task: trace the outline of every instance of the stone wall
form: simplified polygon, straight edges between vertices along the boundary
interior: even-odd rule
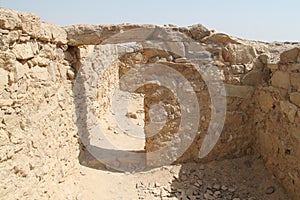
[[[300,165],[299,161],[300,149],[300,49],[300,43],[268,43],[244,40],[206,29],[201,25],[196,25],[186,28],[172,26],[162,27],[151,25],[76,25],[62,28],[49,23],[41,22],[39,17],[30,13],[18,12],[0,8],[0,36],[1,40],[0,51],[0,141],[1,195],[9,198],[42,198],[55,197],[59,190],[59,185],[78,161],[79,146],[76,126],[74,122],[74,109],[73,86],[76,75],[88,54],[97,45],[110,44],[116,44],[120,41],[143,43],[144,36],[158,38],[162,36],[148,30],[157,28],[178,33],[192,39],[201,46],[201,51],[209,55],[208,63],[218,67],[225,87],[227,108],[225,124],[217,144],[207,157],[200,159],[199,152],[213,111],[209,105],[210,95],[202,77],[194,71],[192,63],[186,58],[190,47],[183,41],[176,42],[171,48],[171,52],[154,50],[146,46],[122,55],[108,73],[105,80],[106,89],[97,86],[100,92],[99,97],[106,97],[97,107],[101,107],[98,115],[109,109],[107,93],[111,92],[110,86],[119,75],[120,77],[136,64],[146,64],[157,63],[165,65],[179,72],[191,83],[198,99],[201,116],[196,138],[188,149],[176,162],[202,162],[239,157],[249,154],[256,154],[262,157],[268,169],[295,199],[299,199],[300,181]],[[150,107],[162,100],[169,118],[166,126],[156,135],[146,138],[145,152],[152,152],[161,148],[176,136],[180,114],[178,114],[178,103],[169,91],[156,85],[147,85],[136,92],[145,93],[145,135],[152,133],[146,128],[150,121]],[[143,34],[130,31],[143,28]],[[174,42],[175,36],[167,38],[167,42]],[[105,53],[110,52],[111,47],[104,47]],[[121,36],[116,34],[128,32],[131,34]]]
[[[261,56],[264,60],[264,65],[270,72],[269,81],[263,85],[259,86],[255,96],[257,104],[254,123],[257,136],[257,144],[258,150],[265,161],[267,169],[274,174],[277,179],[282,183],[291,194],[294,194],[295,199],[299,199],[300,171],[299,167],[300,163],[299,157],[300,155],[300,110],[300,92],[300,78],[300,59],[299,48],[292,48],[279,54],[275,62],[271,61],[271,56],[268,54]]]
[[[46,199],[50,198],[57,199],[66,198],[58,195],[68,193],[59,187],[76,163],[79,150],[76,127],[73,120],[72,81],[74,74],[69,62],[65,60],[65,54],[68,49],[66,32],[60,27],[47,23],[41,23],[39,17],[29,13],[17,12],[0,8],[0,36],[1,40],[0,49],[0,166],[1,172],[0,195],[8,199]]]

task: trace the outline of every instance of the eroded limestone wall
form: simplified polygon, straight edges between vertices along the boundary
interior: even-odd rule
[[[299,48],[292,48],[277,54],[276,59],[272,59],[272,55],[267,54],[261,56],[265,63],[266,68],[270,71],[270,78],[268,82],[257,89],[255,97],[258,105],[255,111],[255,126],[257,134],[257,143],[259,151],[265,162],[268,169],[286,188],[293,195],[296,200],[300,198],[299,188],[300,182],[300,142],[300,87],[300,59]]]
[[[47,23],[41,23],[39,17],[29,13],[17,12],[10,10],[0,9],[0,110],[0,196],[6,199],[56,199],[64,199],[68,197],[60,186],[71,170],[76,165],[79,148],[73,117],[72,81],[74,74],[69,63],[65,58],[65,54],[68,49],[66,32],[60,27]]]

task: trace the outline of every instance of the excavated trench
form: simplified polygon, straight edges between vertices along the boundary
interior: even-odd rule
[[[96,95],[92,104],[97,119],[104,137],[108,138],[107,142],[111,142],[114,146],[98,151],[93,149],[87,150],[85,145],[94,145],[93,142],[83,144],[79,159],[84,166],[102,170],[117,171],[141,172],[156,177],[152,180],[141,178],[136,187],[140,199],[262,199],[289,199],[285,192],[266,169],[260,156],[254,149],[255,137],[252,126],[254,111],[249,109],[253,103],[250,92],[254,93],[254,88],[230,85],[225,86],[228,93],[226,105],[227,118],[224,122],[223,133],[212,150],[205,158],[200,158],[199,153],[201,146],[209,128],[209,124],[212,117],[212,98],[204,80],[191,62],[180,59],[183,57],[172,52],[142,47],[139,43],[130,44],[104,45],[89,47],[91,58],[86,58],[80,65],[77,77],[87,80],[92,78],[88,75],[97,73],[97,83],[94,91]],[[163,81],[152,82],[154,78],[161,80],[170,77],[174,80],[178,79],[176,72],[180,72],[191,84],[201,115],[196,123],[198,128],[194,137],[187,148],[179,154],[180,147],[172,148],[172,152],[160,151],[176,138],[181,138],[178,131],[181,121],[181,108],[177,98],[169,88],[165,87]],[[151,169],[164,166],[166,170],[164,177],[175,175],[167,182],[157,175]],[[137,79],[139,72],[138,68],[147,68],[143,72],[142,79]],[[83,88],[78,89],[74,86],[75,104],[77,91],[82,95]],[[171,160],[160,162],[171,154],[176,157]],[[145,76],[149,69],[153,79],[149,80]],[[166,74],[164,68],[170,68],[177,71],[170,71]],[[94,133],[84,130],[83,134],[89,135]],[[80,122],[77,126],[80,132],[80,127],[85,127]],[[90,73],[88,69],[91,65],[95,66]],[[157,150],[160,154],[149,155]],[[180,81],[174,82],[176,86],[180,85]],[[202,53],[210,53],[201,48]],[[206,65],[212,60],[206,61],[202,65]],[[140,81],[144,84],[132,85]],[[104,157],[97,155],[106,152]],[[189,129],[182,133],[188,135],[187,131],[192,131]],[[186,116],[191,121],[195,120],[191,117]],[[169,167],[175,164],[175,170]],[[92,99],[87,95],[84,99]],[[163,185],[156,183],[164,181]],[[94,83],[87,83],[88,87]],[[132,153],[127,155],[124,151]],[[94,68],[100,68],[99,72]],[[130,72],[135,69],[135,73]],[[179,145],[183,143],[175,143]]]
[[[62,28],[49,23],[41,22],[37,15],[0,8],[1,23],[0,74],[0,151],[1,184],[0,195],[8,199],[178,199],[299,199],[300,189],[300,72],[300,45],[296,43],[266,43],[239,39],[207,29],[200,24],[189,27],[160,27],[152,25],[76,25]]]

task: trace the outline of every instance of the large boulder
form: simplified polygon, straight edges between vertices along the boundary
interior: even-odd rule
[[[200,24],[196,24],[189,27],[189,31],[191,34],[193,39],[199,41],[205,37],[209,36],[210,35],[210,31],[207,28]]]
[[[19,17],[18,12],[13,10],[2,8],[0,8],[0,27],[1,29],[5,29],[12,30],[21,27],[22,22],[20,18]]]
[[[291,85],[290,80],[290,76],[288,72],[276,71],[272,77],[271,80],[272,85],[275,87],[280,88],[289,89],[290,85]]]
[[[247,64],[251,63],[256,56],[256,51],[254,47],[249,45],[233,44],[229,43],[231,44],[226,45],[224,49],[223,47],[222,55],[225,62],[229,62],[232,64]]]
[[[293,63],[297,62],[297,60],[299,52],[299,48],[295,47],[297,48],[293,48],[283,52],[280,55],[280,63],[285,64]]]
[[[52,41],[59,44],[67,44],[67,35],[66,31],[62,28],[53,24],[44,22],[42,22],[41,25],[41,29],[39,32],[39,36],[38,34],[39,39],[43,40],[44,41]]]

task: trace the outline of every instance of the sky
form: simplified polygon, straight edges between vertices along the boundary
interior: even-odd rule
[[[0,0],[0,7],[8,8],[20,11],[25,11],[32,12],[40,16],[42,21],[46,21],[63,26],[75,24],[118,24],[122,23],[155,24],[159,25],[170,24],[175,24],[181,26],[187,26],[200,23],[209,28],[235,36],[242,38],[249,39],[267,41],[281,41],[300,42],[300,0],[204,0],[159,0],[153,0],[149,1],[143,0],[75,0],[71,1],[65,0]]]

